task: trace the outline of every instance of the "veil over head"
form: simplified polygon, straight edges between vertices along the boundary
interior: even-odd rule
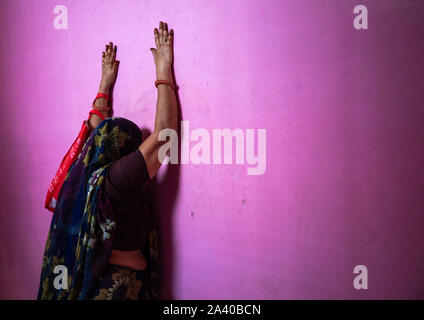
[[[47,239],[43,260],[38,299],[89,299],[95,289],[110,256],[116,227],[113,209],[104,191],[104,179],[110,165],[115,161],[137,149],[142,142],[142,132],[136,124],[126,118],[114,117],[103,120],[91,133],[87,139],[77,159],[72,165],[60,190]],[[67,273],[67,283],[58,284],[55,278],[61,269],[54,269],[60,265],[66,267]]]

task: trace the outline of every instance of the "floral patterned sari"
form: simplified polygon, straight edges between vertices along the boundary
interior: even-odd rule
[[[111,252],[116,227],[112,206],[104,191],[104,181],[108,168],[113,162],[130,153],[140,146],[142,139],[142,134],[138,126],[129,120],[122,118],[115,117],[103,120],[91,133],[87,139],[77,159],[69,169],[59,193],[45,247],[45,251],[43,259],[38,298],[43,300],[62,299],[72,300],[77,299],[93,299],[104,275]],[[159,272],[157,232],[152,224],[146,254],[148,262],[147,276],[149,287],[144,296],[145,299],[155,299],[157,295]],[[56,279],[59,274],[57,267],[62,268],[66,267],[67,275],[59,286]],[[62,283],[67,279],[67,283]]]

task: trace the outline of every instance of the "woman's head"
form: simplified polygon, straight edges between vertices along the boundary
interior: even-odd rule
[[[105,165],[111,163],[136,150],[142,142],[142,133],[138,126],[128,119],[117,117],[113,117],[104,120],[95,128],[88,139],[83,149],[88,148],[83,161],[86,166],[91,166],[96,169]]]

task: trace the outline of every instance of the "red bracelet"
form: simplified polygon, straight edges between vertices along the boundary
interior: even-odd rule
[[[106,93],[102,93],[98,92],[94,100],[93,101],[93,109],[100,108],[104,108],[107,111],[111,109],[111,107],[107,105],[104,107],[99,107],[94,105],[95,101],[99,98],[105,98],[108,102],[109,104],[109,95]],[[97,109],[98,110],[100,109]]]
[[[170,81],[166,80],[157,80],[155,81],[155,85],[157,88],[158,84],[165,84],[171,86],[173,89],[174,90],[176,89],[175,85]]]
[[[90,111],[89,114],[89,119],[91,118],[91,114],[95,114],[101,118],[103,120],[105,119],[104,115],[98,110],[94,109]]]

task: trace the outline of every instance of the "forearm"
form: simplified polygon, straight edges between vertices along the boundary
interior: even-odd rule
[[[95,109],[99,110],[102,113],[105,118],[108,118],[110,113],[110,110],[106,110],[107,104],[108,106],[108,100],[104,98],[97,98],[94,103]],[[101,82],[103,81],[101,81],[98,92],[101,93],[105,93],[109,95],[110,93],[110,85],[106,85]]]
[[[168,129],[166,128],[177,130],[178,126],[178,110],[176,96],[175,91],[169,85],[163,84],[159,84],[157,87],[158,93],[156,114],[155,121],[155,131],[158,132],[163,129]],[[157,76],[157,80],[166,80],[170,81],[174,83],[172,75],[171,66],[165,70],[157,70],[156,74]]]
[[[99,98],[95,100],[94,104],[94,108],[100,111],[103,115],[105,119],[109,117],[111,111],[105,110],[105,106],[106,108],[109,101],[104,98]],[[102,120],[100,117],[95,114],[92,114],[89,121],[89,130],[92,130],[97,127],[97,126]],[[104,85],[101,81],[98,92],[102,93],[106,93],[109,94],[110,88],[110,86]]]

